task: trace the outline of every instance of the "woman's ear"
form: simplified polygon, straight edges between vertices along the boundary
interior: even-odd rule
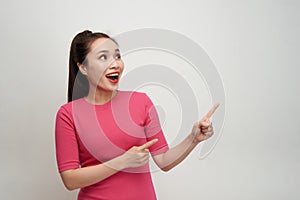
[[[83,75],[87,75],[87,69],[85,65],[83,64],[79,64],[81,63],[77,62],[77,65],[80,71]]]

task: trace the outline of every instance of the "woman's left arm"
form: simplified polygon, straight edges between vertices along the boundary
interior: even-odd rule
[[[184,160],[199,143],[210,138],[213,134],[214,133],[212,124],[210,121],[210,119],[213,114],[217,108],[218,108],[219,104],[215,104],[211,110],[198,122],[195,123],[190,134],[180,143],[174,147],[169,149],[167,152],[154,156],[153,155],[153,159],[158,166],[164,171],[168,171],[176,166]]]

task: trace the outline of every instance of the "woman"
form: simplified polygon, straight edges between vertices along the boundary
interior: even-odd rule
[[[160,170],[167,171],[173,168],[186,158],[191,151],[200,143],[213,135],[213,128],[209,119],[218,106],[217,103],[201,121],[195,123],[190,134],[179,144],[173,148],[169,148],[161,129],[157,113],[150,99],[145,93],[138,92],[118,91],[118,84],[123,72],[124,66],[117,43],[105,33],[93,33],[89,31],[83,31],[75,36],[72,42],[70,51],[69,70],[68,102],[57,111],[55,136],[56,142],[56,154],[59,171],[64,184],[68,190],[80,189],[78,200],[102,199],[135,200],[154,200],[156,197],[152,182],[148,161],[150,154]]]

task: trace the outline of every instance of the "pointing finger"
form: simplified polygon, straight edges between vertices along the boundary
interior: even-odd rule
[[[210,109],[209,111],[206,115],[205,117],[210,118],[214,113],[219,106],[221,104],[217,103],[212,107],[211,111]]]
[[[158,141],[158,139],[154,139],[140,146],[139,147],[140,150],[144,150],[149,148],[150,147]]]

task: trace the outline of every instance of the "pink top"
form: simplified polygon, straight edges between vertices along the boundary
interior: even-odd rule
[[[94,105],[89,103],[83,98],[73,101],[62,106],[57,112],[55,136],[56,142],[56,153],[59,172],[71,169],[96,165],[116,157],[122,154],[133,146],[138,146],[143,144],[152,139],[157,138],[158,142],[149,148],[152,155],[157,155],[168,151],[168,145],[161,129],[157,113],[149,97],[144,93],[136,92],[118,91],[117,95],[110,101],[103,105]],[[155,200],[156,198],[148,163],[145,166],[123,170],[111,176],[106,179],[88,187],[81,188],[78,196],[78,200],[140,200]]]

